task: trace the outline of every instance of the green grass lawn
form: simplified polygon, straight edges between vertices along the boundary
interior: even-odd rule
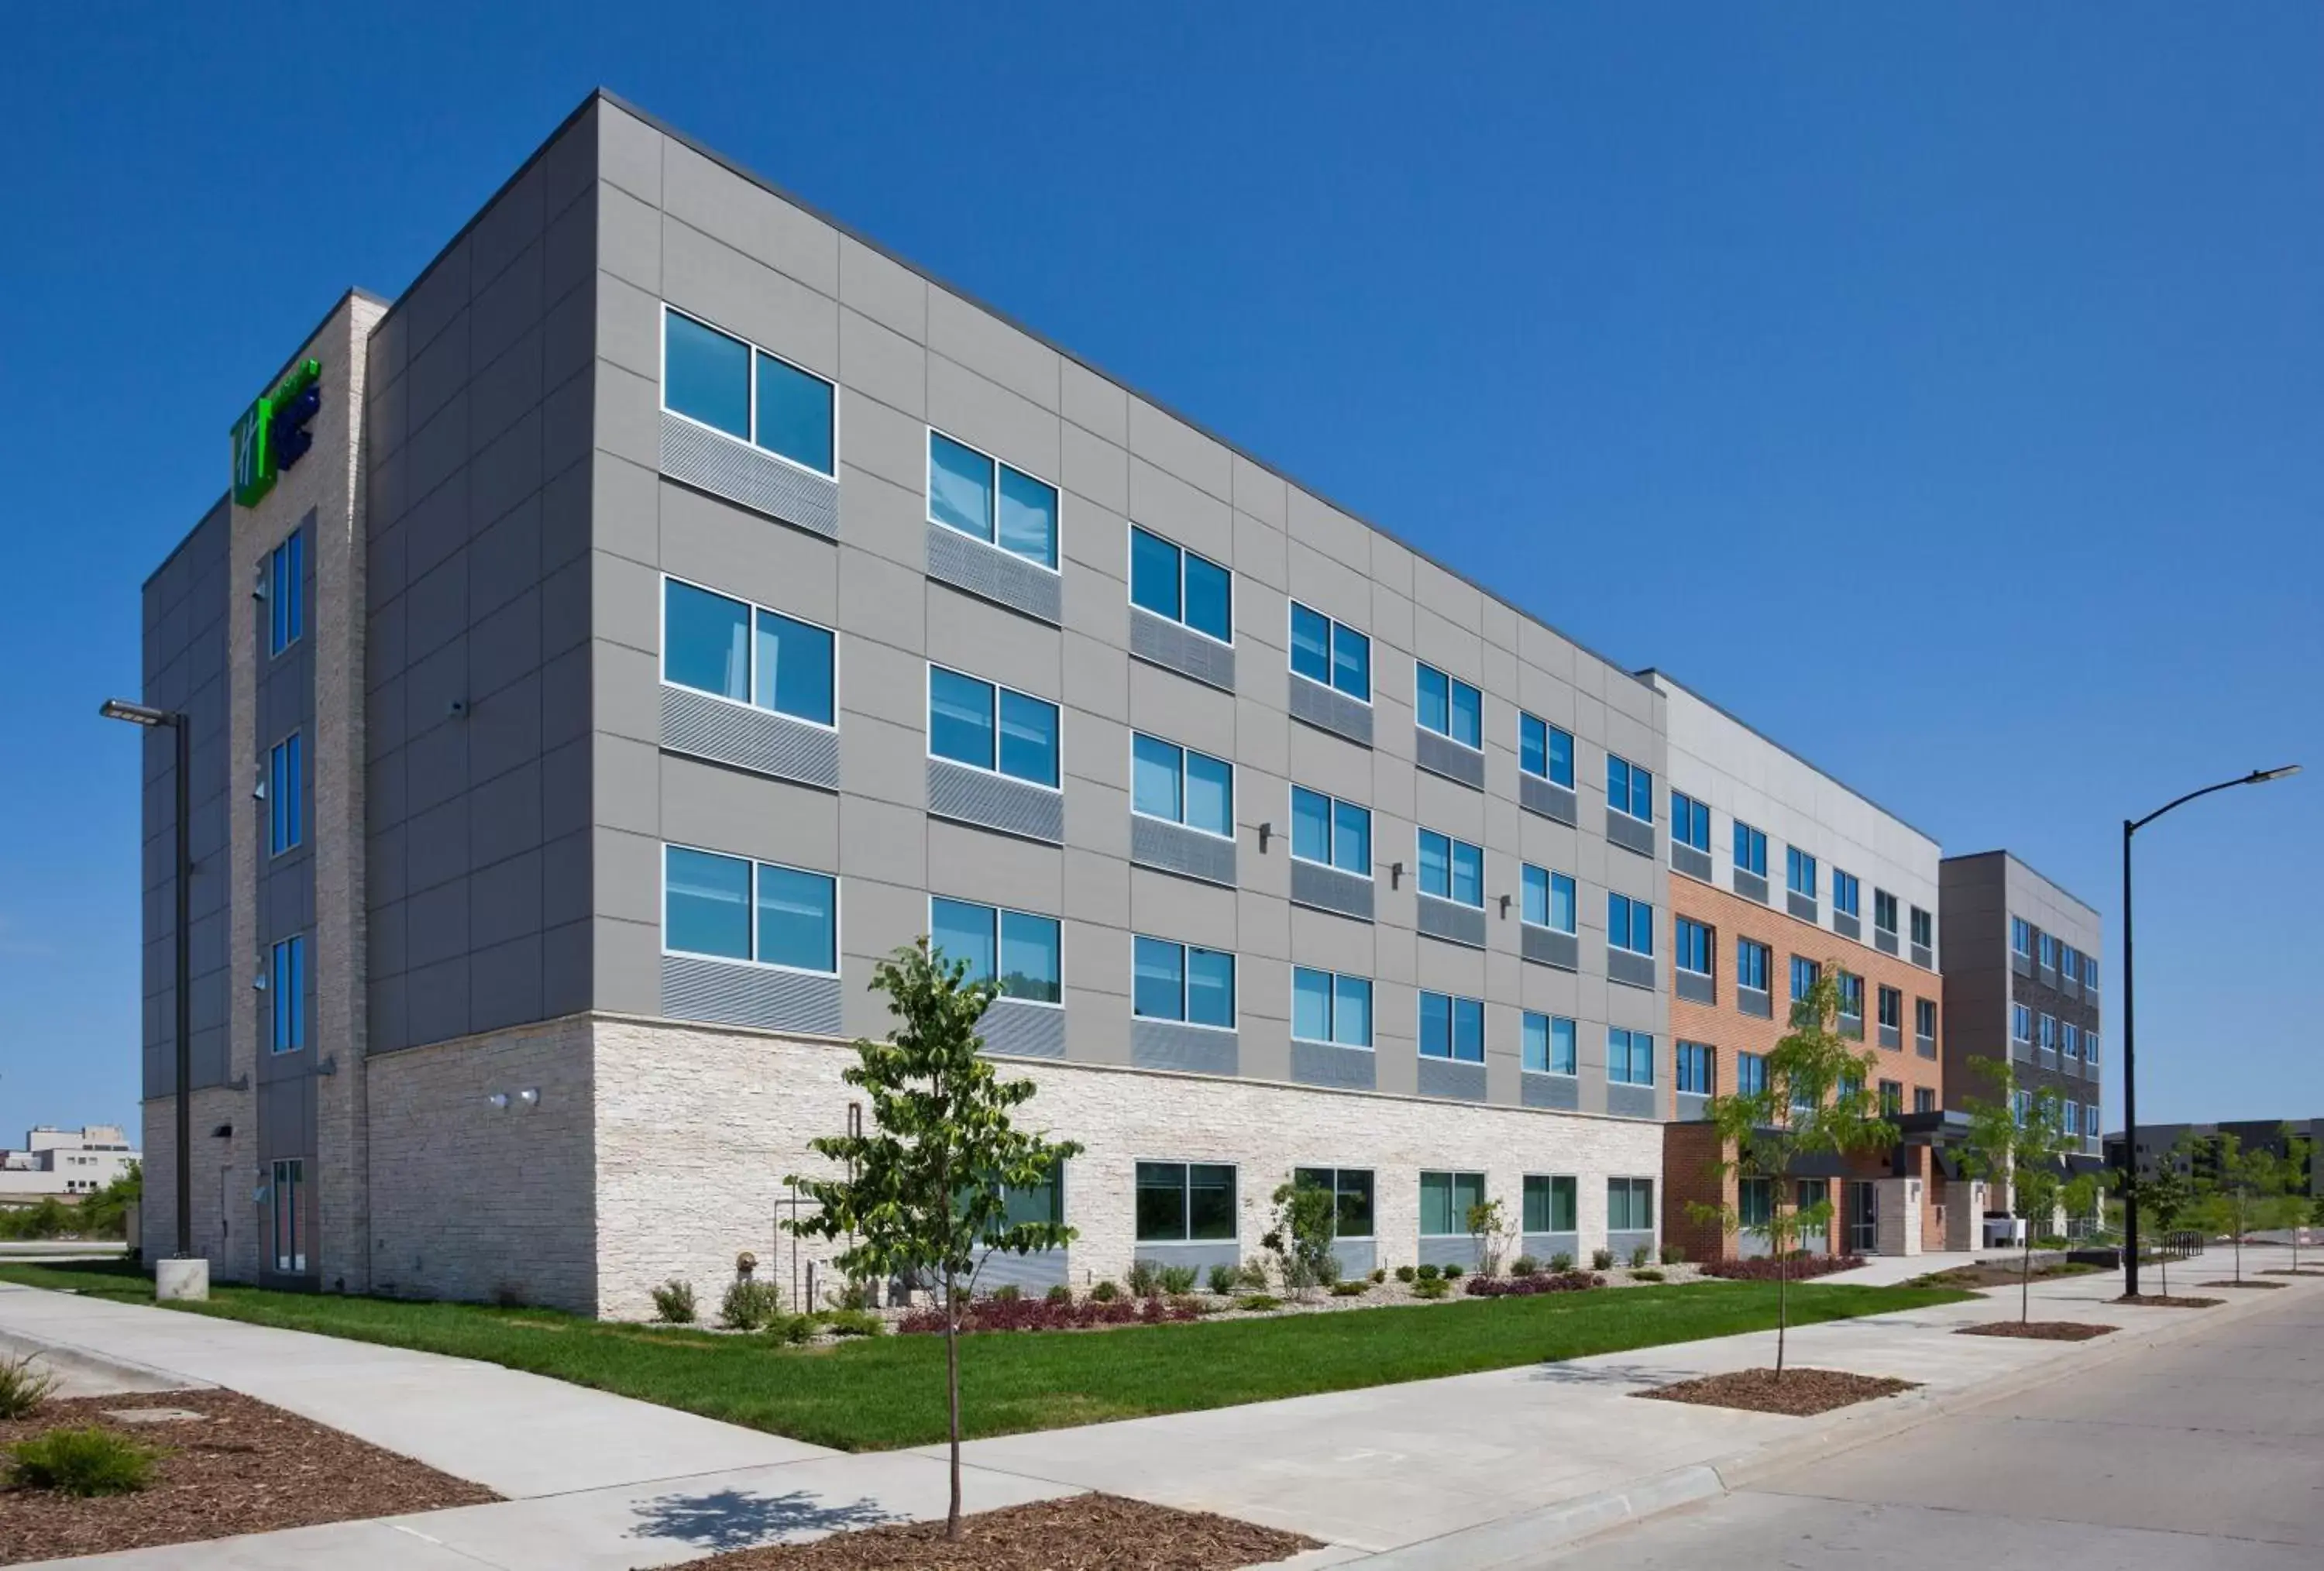
[[[990,1436],[1413,1381],[1766,1329],[1776,1323],[1773,1283],[1706,1282],[1243,1321],[1142,1326],[1085,1334],[995,1334],[964,1340],[962,1395],[968,1434]],[[761,1338],[607,1324],[545,1310],[294,1294],[223,1285],[192,1312],[488,1361],[849,1451],[929,1444],[944,1438],[943,1339],[931,1335],[890,1336],[821,1348],[779,1347]],[[1792,1287],[1794,1326],[1960,1300],[1960,1291],[1834,1285]],[[132,1266],[0,1264],[0,1280],[150,1303],[151,1286]]]

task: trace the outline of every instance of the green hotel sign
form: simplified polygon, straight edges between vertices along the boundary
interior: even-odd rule
[[[233,497],[237,505],[253,506],[272,488],[280,472],[292,467],[313,444],[307,426],[320,407],[319,361],[310,358],[301,360],[272,393],[258,399],[232,429]]]

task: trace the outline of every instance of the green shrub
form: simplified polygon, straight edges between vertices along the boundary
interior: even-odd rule
[[[1539,1270],[1539,1261],[1528,1254],[1520,1254],[1510,1262],[1509,1274],[1514,1278],[1525,1278],[1536,1275]]]
[[[10,1483],[17,1487],[43,1489],[80,1497],[128,1493],[144,1489],[149,1483],[152,1466],[159,1453],[112,1430],[94,1427],[53,1429],[10,1446]]]
[[[1609,1249],[1601,1248],[1592,1252],[1592,1268],[1600,1271],[1612,1269],[1614,1264],[1614,1256]]]
[[[1649,1263],[1651,1257],[1651,1251],[1648,1245],[1640,1244],[1633,1248],[1628,1263],[1633,1270],[1646,1267]]]
[[[1054,1304],[1064,1304],[1072,1302],[1072,1291],[1068,1286],[1061,1283],[1052,1285],[1045,1295],[1046,1301]]]
[[[1415,1281],[1416,1274],[1416,1267],[1406,1263],[1396,1268],[1394,1273],[1397,1280],[1401,1283],[1409,1285]]]
[[[668,1324],[688,1325],[695,1323],[698,1315],[696,1296],[690,1283],[678,1279],[673,1279],[650,1290],[658,1320]]]
[[[1652,1282],[1660,1282],[1665,1280],[1665,1272],[1660,1269],[1650,1267],[1634,1267],[1630,1274],[1634,1280]]]
[[[35,1354],[28,1354],[11,1359],[0,1359],[0,1419],[19,1419],[32,1415],[53,1391],[57,1383],[55,1376],[35,1364]]]
[[[1222,1263],[1212,1265],[1207,1275],[1208,1290],[1215,1295],[1225,1296],[1233,1292],[1239,1272],[1236,1267]]]
[[[1198,1270],[1191,1265],[1166,1266],[1160,1271],[1161,1290],[1167,1298],[1182,1298],[1194,1290],[1198,1279]]]
[[[1386,1281],[1388,1273],[1384,1268],[1376,1268],[1370,1274],[1370,1279],[1372,1283],[1380,1284]]]
[[[1412,1283],[1414,1296],[1425,1299],[1440,1299],[1445,1297],[1450,1290],[1449,1286],[1441,1277],[1424,1277]]]
[[[868,1310],[837,1309],[825,1312],[816,1317],[830,1334],[843,1337],[876,1336],[885,1329],[885,1323],[878,1315]]]
[[[1142,1298],[1155,1296],[1160,1291],[1161,1279],[1161,1266],[1149,1260],[1134,1260],[1126,1276],[1126,1287],[1132,1297]]]
[[[1245,1291],[1264,1292],[1268,1289],[1270,1282],[1265,1263],[1256,1256],[1245,1261],[1238,1270],[1237,1285]]]
[[[1443,1279],[1447,1280],[1458,1280],[1464,1272],[1464,1268],[1456,1262],[1448,1264],[1443,1267],[1441,1273]]]
[[[1216,1312],[1219,1306],[1212,1300],[1191,1294],[1172,1297],[1167,1299],[1167,1303],[1173,1315],[1197,1317]]]
[[[1554,1252],[1550,1259],[1549,1269],[1553,1274],[1563,1274],[1572,1271],[1574,1266],[1574,1257],[1570,1252]]]
[[[1268,1311],[1279,1308],[1281,1300],[1273,1295],[1263,1293],[1250,1293],[1237,1298],[1237,1308],[1248,1311]]]
[[[807,1314],[786,1315],[774,1312],[764,1321],[763,1335],[770,1341],[793,1345],[801,1345],[812,1339],[818,1323],[816,1317]],[[856,1313],[856,1311],[835,1311],[839,1313]]]
[[[1120,1296],[1120,1290],[1111,1280],[1103,1280],[1096,1283],[1091,1292],[1092,1300],[1100,1303],[1111,1303]]]
[[[1345,1298],[1360,1296],[1369,1291],[1371,1282],[1361,1278],[1335,1283],[1331,1289],[1333,1296]]]
[[[1685,1262],[1686,1253],[1683,1246],[1676,1243],[1665,1243],[1661,1246],[1660,1260],[1664,1265],[1676,1265]]]
[[[1018,1302],[1024,1297],[1020,1285],[1011,1283],[1001,1285],[992,1289],[989,1296],[994,1300],[1003,1302]]]
[[[872,1307],[872,1293],[871,1284],[867,1281],[849,1280],[839,1288],[825,1294],[830,1308],[853,1310],[870,1310]]]
[[[1435,1280],[1443,1275],[1442,1268],[1432,1263],[1423,1263],[1416,1268],[1416,1276],[1421,1280]]]
[[[744,1331],[755,1331],[769,1324],[779,1312],[779,1292],[773,1283],[738,1277],[727,1289],[722,1299],[719,1323],[728,1328]]]

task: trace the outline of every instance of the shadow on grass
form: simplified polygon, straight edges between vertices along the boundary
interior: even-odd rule
[[[642,1503],[636,1509],[640,1520],[628,1536],[635,1539],[673,1540],[713,1551],[737,1550],[804,1536],[844,1531],[908,1520],[908,1517],[884,1510],[868,1497],[844,1503],[826,1503],[815,1492],[800,1489],[779,1495],[764,1495],[729,1487],[706,1493],[666,1495]]]

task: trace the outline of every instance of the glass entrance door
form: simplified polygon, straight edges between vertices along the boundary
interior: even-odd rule
[[[1846,1241],[1849,1252],[1855,1254],[1875,1253],[1877,1246],[1877,1189],[1876,1184],[1868,1181],[1850,1181],[1848,1186]]]

